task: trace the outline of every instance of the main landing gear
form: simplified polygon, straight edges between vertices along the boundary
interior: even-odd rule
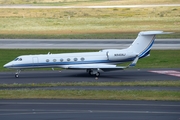
[[[19,78],[19,73],[20,75],[21,70],[17,70],[17,72],[15,74],[15,78]]]
[[[87,73],[89,73],[89,75],[93,76],[94,74],[97,78],[98,77],[100,76],[100,72],[97,70],[87,69]]]

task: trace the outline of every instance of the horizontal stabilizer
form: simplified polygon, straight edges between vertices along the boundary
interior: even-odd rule
[[[152,35],[165,34],[170,34],[174,32],[170,32],[158,31],[142,31],[144,32],[140,32],[139,35],[146,35],[144,36],[148,35]]]

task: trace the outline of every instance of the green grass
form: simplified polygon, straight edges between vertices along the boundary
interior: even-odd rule
[[[127,90],[123,91],[118,91],[100,90],[36,90],[23,89],[19,90],[0,90],[0,99],[34,99],[32,98],[41,99],[95,99],[114,100],[164,100],[172,100],[179,101],[180,99],[180,92],[178,91],[142,91],[138,90],[130,91]]]
[[[151,56],[146,58],[140,59],[137,64],[136,67],[137,68],[180,68],[180,50],[152,50],[151,52]],[[0,57],[1,55],[0,64],[0,71],[7,71],[8,69],[3,68],[3,65],[8,62],[12,60],[21,55],[38,54],[46,54],[50,51],[52,53],[65,53],[78,52],[82,52],[99,51],[97,50],[74,50],[52,49],[53,50],[33,49],[30,50],[26,49],[23,50],[19,49],[12,49],[14,50],[8,49],[0,49]]]
[[[140,68],[180,68],[180,50],[152,50],[150,54],[152,55],[148,57],[138,61],[137,66],[135,67]]]
[[[33,84],[35,83],[27,84],[16,84],[18,83],[10,84],[1,84],[0,87],[1,88],[0,93],[0,99],[92,99],[113,100],[164,100],[170,100],[179,101],[180,99],[180,92],[176,91],[168,91],[142,90],[124,90],[120,91],[112,90],[42,90],[28,89],[30,88],[47,87],[68,86],[117,86],[121,87],[122,86],[143,86],[145,87],[150,86],[163,87],[161,86],[172,87],[180,87],[180,81],[173,81],[167,80],[169,81],[150,81],[152,82],[145,81],[125,82],[84,82],[64,83],[49,83]],[[7,90],[5,90],[9,88],[11,89]],[[10,90],[14,88],[16,89],[12,90]],[[4,88],[4,90],[1,89]],[[20,88],[22,89],[17,89]]]
[[[21,84],[16,83],[12,84],[0,84],[0,88],[31,88],[38,87],[36,88],[41,87],[49,87],[66,86],[120,86],[118,87],[123,86],[140,86],[149,87],[147,86],[154,87],[180,87],[180,81],[173,81],[169,80],[166,80],[162,81],[142,81],[126,82],[67,82],[51,83],[37,83]]]
[[[27,84],[16,84],[18,83],[10,84],[1,84],[0,87],[1,88],[0,93],[0,99],[93,99],[114,100],[164,100],[170,100],[179,101],[180,99],[180,93],[177,91],[164,91],[144,90],[146,91],[140,90],[124,90],[120,91],[112,90],[42,90],[28,89],[30,88],[47,87],[68,86],[120,86],[118,87],[125,86],[143,86],[145,87],[150,86],[163,87],[161,86],[172,87],[180,87],[180,81],[171,81],[167,80],[169,81],[153,81],[149,82],[145,81],[144,82],[140,81],[130,82],[85,82],[63,83],[49,83],[33,84],[35,83]],[[10,88],[9,91],[5,89]],[[12,90],[10,90],[14,88],[16,89]],[[4,90],[1,89],[4,88]],[[20,88],[22,89],[17,89]]]

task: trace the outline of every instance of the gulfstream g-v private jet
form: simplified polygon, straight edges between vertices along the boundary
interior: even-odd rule
[[[23,55],[16,58],[12,61],[4,65],[5,69],[6,68],[16,69],[18,71],[15,73],[15,77],[18,78],[19,74],[22,69],[33,68],[55,68],[76,69],[83,69],[87,71],[90,75],[100,76],[100,72],[103,72],[117,70],[121,70],[130,67],[135,66],[138,60],[138,59],[146,57],[150,55],[150,51],[155,39],[156,34],[167,34],[171,32],[155,31],[144,31],[139,33],[137,37],[134,41],[128,48],[122,49],[107,49],[101,50],[97,52],[72,53],[56,54],[49,54],[29,55]],[[125,62],[132,62],[127,66],[115,66],[118,64],[123,63]]]

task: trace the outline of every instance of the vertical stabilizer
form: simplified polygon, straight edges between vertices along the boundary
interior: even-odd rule
[[[171,32],[156,31],[142,31],[144,32],[140,32],[134,42],[129,46],[128,50],[138,54],[139,58],[140,58],[147,56],[149,54],[150,50],[151,49],[155,39],[155,36],[158,34],[168,34]]]

